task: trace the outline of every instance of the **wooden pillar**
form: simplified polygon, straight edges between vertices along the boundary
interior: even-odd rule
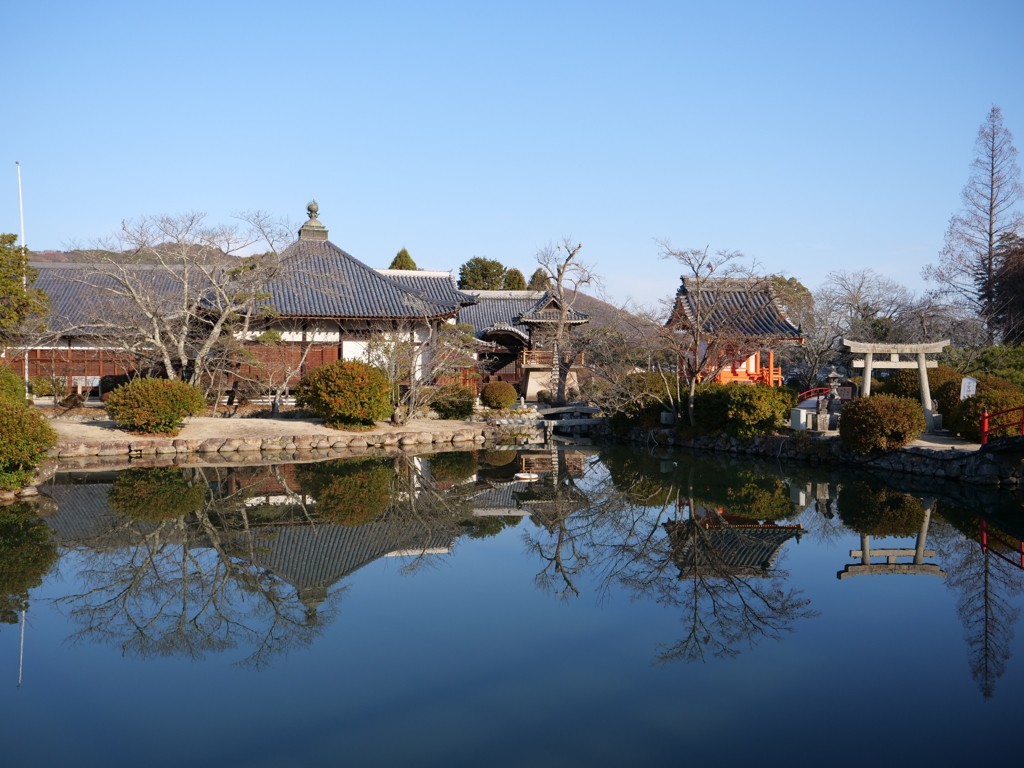
[[[871,385],[873,358],[873,352],[865,352],[863,382],[861,393],[863,397],[868,397],[871,393]]]
[[[776,386],[775,377],[775,370],[774,351],[769,348],[768,355],[768,364],[769,378],[768,380],[769,386]],[[781,382],[779,382],[780,386]]]

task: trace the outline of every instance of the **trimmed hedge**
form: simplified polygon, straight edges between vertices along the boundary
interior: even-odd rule
[[[1024,406],[1024,393],[1018,391],[990,391],[977,394],[958,403],[950,412],[944,421],[944,426],[951,432],[973,442],[980,442],[982,435],[982,418],[985,410],[991,414],[1002,410]],[[1021,434],[1019,427],[1008,427],[990,432],[989,439],[997,439]],[[995,421],[1003,421],[1005,417],[1000,417]]]
[[[842,411],[839,426],[839,434],[843,446],[858,453],[866,454],[876,451],[891,451],[901,448],[919,437],[927,427],[921,406],[918,402],[906,398],[881,394],[865,398],[858,398],[846,404]]]
[[[838,512],[843,524],[857,533],[875,536],[887,536],[908,537],[919,533],[925,515],[920,500],[893,490],[860,481],[842,485],[838,498]]]
[[[474,389],[456,384],[440,386],[435,392],[431,402],[431,408],[443,419],[465,420],[469,418],[475,410],[476,396]]]
[[[58,438],[57,434],[46,420],[38,412],[23,405],[0,399],[0,490],[17,490],[31,481],[36,467],[44,458],[48,449],[56,445]]]
[[[746,438],[774,432],[787,421],[790,409],[796,406],[796,393],[787,387],[770,387],[765,385],[719,384],[707,384],[700,387],[695,396],[695,413],[698,434],[718,434],[725,432],[732,436]]]
[[[516,388],[510,383],[502,381],[497,381],[486,384],[480,394],[481,401],[486,407],[497,409],[505,409],[509,408],[516,402],[518,395]]]
[[[110,393],[105,405],[108,415],[122,428],[136,434],[157,434],[173,436],[179,434],[182,418],[203,414],[206,405],[204,396],[200,390],[182,381],[152,378],[139,378],[119,387]]]
[[[919,371],[915,369],[902,369],[890,376],[884,386],[883,392],[891,395],[908,398],[920,401],[920,394]],[[929,389],[935,409],[944,414],[948,411],[938,405],[939,389],[950,382],[955,382],[957,400],[959,396],[959,389],[962,376],[959,372],[948,366],[939,365],[935,368],[928,369]]]
[[[151,522],[180,518],[202,509],[207,496],[207,485],[200,483],[190,484],[180,468],[130,468],[119,472],[107,497],[110,508],[118,514],[135,519]]]
[[[313,496],[316,502],[316,512],[323,520],[347,527],[356,527],[372,521],[384,511],[390,499],[394,470],[390,460],[367,459],[363,460],[340,460],[304,465],[298,469],[296,474],[303,490]]]
[[[485,463],[493,467],[497,467],[504,466],[511,463],[516,459],[518,455],[517,451],[511,450],[504,451],[494,450],[488,450],[481,453],[481,460]]]
[[[450,451],[432,454],[427,457],[431,474],[437,482],[446,483],[459,483],[470,478],[477,472],[478,466],[475,454],[471,451]]]
[[[940,385],[932,388],[933,398],[936,402],[938,410],[945,415],[951,415],[960,403],[960,392],[963,375],[958,374],[956,378],[944,382]],[[1021,393],[1021,389],[1011,382],[1000,377],[987,374],[975,376],[977,380],[976,396],[1000,393]],[[948,424],[943,423],[948,429]]]
[[[297,387],[296,401],[299,406],[308,407],[314,415],[324,419],[327,426],[342,429],[372,429],[376,422],[389,418],[393,411],[388,382],[384,374],[377,368],[361,362],[352,360],[341,360],[314,369],[305,375]]]

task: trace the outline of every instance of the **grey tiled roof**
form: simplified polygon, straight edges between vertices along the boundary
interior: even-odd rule
[[[125,305],[102,286],[115,286],[114,278],[97,270],[109,269],[109,265],[96,265],[81,263],[62,263],[34,262],[30,264],[38,270],[38,276],[33,287],[43,290],[47,294],[50,304],[48,327],[51,332],[69,336],[87,335],[98,318],[111,318],[115,313],[120,316],[124,315]],[[178,284],[164,273],[162,269],[147,265],[138,265],[130,268],[140,279],[145,278],[169,296]]]
[[[530,334],[529,326],[519,321],[522,314],[533,310],[537,304],[546,294],[540,291],[499,291],[467,290],[463,292],[475,297],[477,301],[475,305],[463,308],[459,315],[460,321],[473,325],[477,337],[481,337],[489,331],[499,330],[514,333],[527,341]]]
[[[476,302],[476,298],[457,289],[457,282],[450,272],[434,272],[419,270],[407,270],[377,269],[378,273],[402,285],[408,290],[446,304],[457,304],[461,306],[467,306]]]
[[[694,278],[682,278],[672,315],[668,324],[696,326],[698,314],[703,316],[704,331],[712,333],[726,333],[748,339],[783,340],[798,340],[803,338],[801,331],[784,316],[778,306],[770,283],[764,279],[735,278],[708,279],[699,284]]]
[[[398,281],[382,275],[328,241],[299,239],[283,252],[286,266],[281,275],[267,287],[271,297],[269,302],[280,315],[298,317],[375,318],[416,319],[449,315],[457,311],[460,302],[454,297],[443,299],[417,294]]]

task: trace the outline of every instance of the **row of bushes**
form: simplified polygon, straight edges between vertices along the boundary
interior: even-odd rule
[[[788,420],[789,412],[796,404],[796,391],[785,387],[771,387],[763,385],[703,384],[696,389],[694,407],[696,424],[692,426],[688,423],[686,402],[687,390],[670,374],[644,372],[630,375],[622,382],[627,401],[610,417],[610,425],[615,434],[624,435],[635,426],[647,431],[661,425],[661,414],[668,409],[666,404],[676,402],[678,410],[684,415],[680,431],[691,436],[726,434],[743,438],[774,432]]]

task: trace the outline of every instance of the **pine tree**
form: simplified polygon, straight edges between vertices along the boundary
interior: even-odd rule
[[[415,270],[419,269],[407,250],[408,249],[402,248],[397,254],[391,263],[388,269]]]
[[[458,289],[485,290],[502,290],[507,269],[500,262],[482,257],[473,257],[460,267]]]
[[[551,286],[551,281],[549,276],[542,268],[538,268],[532,275],[527,288],[536,291],[549,290]]]
[[[503,290],[526,290],[526,281],[524,276],[520,270],[512,268],[505,274],[503,286]]]

